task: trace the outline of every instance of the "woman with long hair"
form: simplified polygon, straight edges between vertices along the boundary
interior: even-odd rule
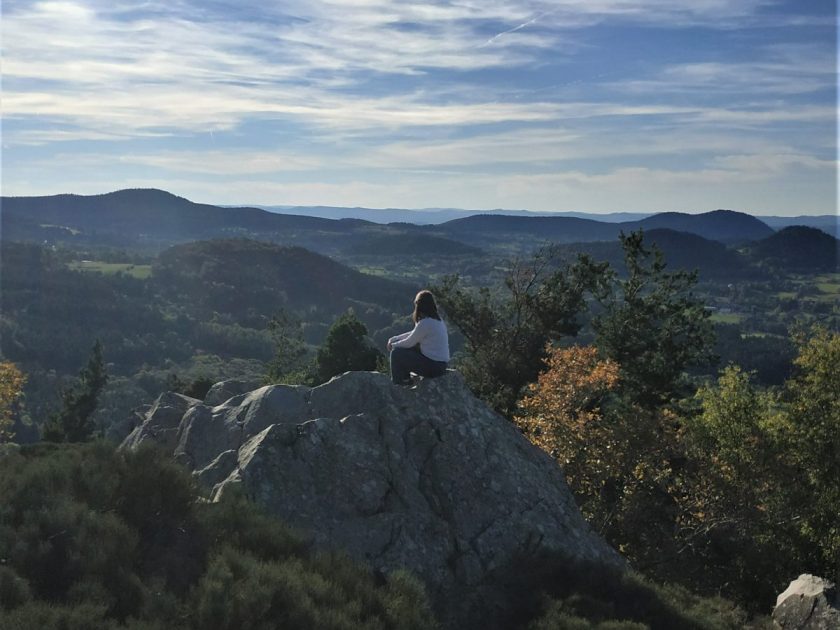
[[[436,377],[444,375],[450,358],[447,329],[439,314],[433,294],[427,290],[422,290],[415,296],[413,318],[415,326],[413,330],[390,338],[387,343],[387,349],[390,354],[390,360],[392,381],[396,384],[402,385],[410,383],[410,376],[412,372],[424,377]]]

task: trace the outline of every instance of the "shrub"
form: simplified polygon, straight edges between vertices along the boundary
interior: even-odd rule
[[[431,628],[435,623],[421,586],[401,573],[377,583],[370,571],[341,556],[315,554],[301,536],[259,511],[240,494],[230,492],[220,504],[202,501],[191,475],[154,447],[119,453],[106,443],[75,444],[41,443],[0,458],[0,560],[0,627],[80,629],[134,628],[140,630],[190,628],[274,628],[279,624],[291,628]]]
[[[636,630],[644,627],[653,630],[707,630],[742,629],[747,623],[746,614],[722,598],[701,598],[680,586],[655,584],[634,572],[569,558],[557,553],[546,553],[539,557],[520,558],[506,566],[498,579],[499,599],[497,603],[502,612],[495,622],[497,627],[515,630],[522,628],[541,630],[551,628],[614,630]],[[479,618],[474,627],[479,628],[489,620]]]

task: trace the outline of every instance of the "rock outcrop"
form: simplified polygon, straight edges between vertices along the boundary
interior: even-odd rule
[[[840,600],[835,584],[816,576],[805,574],[793,581],[785,591],[778,596],[773,615],[774,623],[785,630],[840,630]]]
[[[197,476],[217,500],[236,485],[273,514],[311,534],[314,545],[343,550],[385,573],[405,566],[423,579],[442,616],[450,619],[477,595],[493,572],[515,556],[551,549],[594,562],[622,564],[620,556],[587,527],[555,462],[523,437],[515,427],[473,396],[458,373],[421,381],[410,387],[393,386],[385,375],[369,372],[349,372],[318,387],[275,385],[240,394],[214,406],[173,394],[162,396],[122,446],[130,449],[149,439],[158,441]]]

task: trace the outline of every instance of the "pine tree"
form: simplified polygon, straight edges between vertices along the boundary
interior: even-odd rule
[[[268,327],[276,346],[274,358],[269,362],[265,377],[265,381],[269,383],[287,383],[306,379],[306,375],[309,371],[306,366],[306,361],[308,350],[303,335],[302,322],[292,314],[281,308],[269,322]]]
[[[684,370],[691,366],[707,364],[713,357],[714,330],[703,301],[692,292],[697,280],[697,272],[667,272],[663,254],[657,247],[645,247],[643,234],[640,230],[620,237],[624,252],[627,277],[621,280],[613,272],[596,296],[604,311],[593,319],[593,327],[596,333],[596,345],[603,355],[617,362],[621,367],[622,388],[632,402],[651,409],[671,399],[685,394]]]
[[[367,328],[355,315],[351,310],[337,319],[330,329],[323,344],[319,349],[316,356],[316,369],[318,377],[323,383],[334,376],[350,370],[371,371],[376,370],[382,353],[373,346],[367,338]]]
[[[102,344],[98,339],[94,345],[86,366],[81,370],[76,384],[62,392],[62,409],[51,417],[44,429],[43,440],[55,442],[81,442],[89,440],[93,435],[95,428],[93,414],[97,406],[99,397],[108,379],[103,359]]]

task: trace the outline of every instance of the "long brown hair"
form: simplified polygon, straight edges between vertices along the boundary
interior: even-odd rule
[[[416,296],[414,302],[415,306],[412,318],[415,324],[421,319],[425,317],[430,317],[434,319],[441,320],[433,294],[428,290],[421,290]]]

